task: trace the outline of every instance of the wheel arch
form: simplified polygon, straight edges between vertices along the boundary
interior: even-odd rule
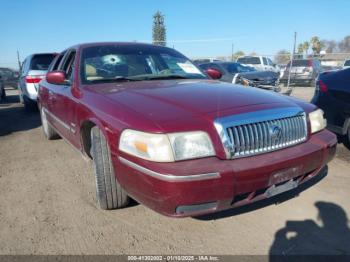
[[[96,122],[95,120],[88,119],[84,121],[83,121],[80,127],[80,136],[82,148],[83,153],[89,157],[91,159],[92,159],[91,152],[91,129],[95,126],[99,126]]]

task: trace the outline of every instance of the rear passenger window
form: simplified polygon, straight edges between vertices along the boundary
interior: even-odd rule
[[[264,57],[263,58],[263,63],[264,65],[268,65],[267,59]]]
[[[60,64],[65,53],[61,53],[63,54],[57,55],[59,56],[55,59],[51,68],[50,71],[54,71],[58,70],[59,64]]]

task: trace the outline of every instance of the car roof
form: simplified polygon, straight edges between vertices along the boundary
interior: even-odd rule
[[[212,62],[206,62],[202,64],[209,64],[212,63],[225,65],[223,64],[240,64],[241,66],[241,63],[230,61],[216,61]]]
[[[171,48],[163,46],[156,45],[148,43],[136,42],[93,42],[89,43],[82,43],[72,46],[69,48],[68,49],[76,48],[77,49],[81,49],[89,47],[108,45],[131,46],[138,46],[154,48],[164,48],[171,49]]]
[[[26,59],[31,58],[35,56],[42,55],[56,55],[59,53],[53,52],[51,53],[35,53],[27,56]]]

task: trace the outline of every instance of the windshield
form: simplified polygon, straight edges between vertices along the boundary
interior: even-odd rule
[[[242,64],[259,64],[261,63],[259,57],[242,57],[238,59],[237,62],[241,63]]]
[[[344,65],[345,66],[350,66],[350,60],[347,60]]]
[[[242,64],[234,63],[227,63],[229,64],[224,64],[225,69],[230,73],[233,74],[238,73],[242,73],[256,71],[254,68],[246,66],[240,65]]]
[[[292,67],[307,67],[312,65],[312,61],[310,60],[304,59],[306,60],[293,60]],[[288,67],[290,67],[290,61],[287,66]]]
[[[82,82],[86,84],[93,83],[120,81],[134,81],[164,79],[202,79],[207,77],[188,59],[173,49],[149,45],[129,44],[131,45],[106,45],[89,47],[84,49],[82,53],[81,68],[81,76]]]

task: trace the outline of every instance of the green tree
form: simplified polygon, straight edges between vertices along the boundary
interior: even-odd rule
[[[303,44],[303,51],[305,52],[306,56],[308,55],[308,51],[310,47],[310,45],[308,41],[305,41]]]
[[[281,50],[279,51],[278,51],[274,58],[275,63],[278,64],[286,64],[290,61],[291,55],[291,53],[289,51],[285,50]]]
[[[310,41],[311,45],[311,49],[313,50],[313,54],[315,55],[319,55],[322,48],[322,44],[319,38],[320,37],[315,36],[313,37],[312,37]]]
[[[157,45],[166,46],[166,28],[164,22],[164,15],[159,11],[157,11],[153,16],[153,35],[152,33],[153,44]]]
[[[332,53],[336,51],[337,47],[337,42],[333,40],[322,40],[321,43],[327,54],[328,53]]]
[[[297,54],[303,54],[304,52],[304,47],[302,43],[301,42],[298,46],[297,50]]]
[[[232,57],[235,62],[239,57],[246,55],[245,54],[244,52],[239,50],[240,51],[235,52]]]
[[[350,35],[349,35],[345,37],[344,38],[342,41],[340,41],[338,45],[340,52],[350,52]]]

